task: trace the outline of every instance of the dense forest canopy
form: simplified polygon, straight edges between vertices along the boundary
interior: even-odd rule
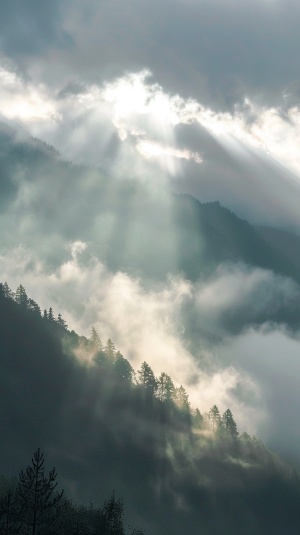
[[[97,533],[122,534],[128,524],[138,526],[148,534],[184,533],[192,521],[193,530],[202,530],[207,534],[240,532],[240,525],[244,534],[284,534],[287,526],[298,532],[300,488],[298,475],[266,449],[260,440],[238,429],[230,407],[222,413],[215,404],[206,414],[191,406],[187,392],[182,385],[176,386],[169,375],[162,371],[157,378],[146,361],[136,372],[110,339],[104,342],[93,326],[88,339],[69,330],[61,314],[55,315],[51,308],[42,312],[27,294],[22,284],[13,293],[7,283],[0,283],[0,334],[3,351],[1,361],[1,385],[4,421],[1,451],[3,479],[1,505],[1,523],[9,527],[5,533],[13,533],[19,525],[32,530],[32,511],[25,489],[34,473],[34,467],[43,474],[43,454],[37,449],[30,469],[22,470],[38,444],[56,466],[65,492],[64,499],[56,491],[56,472],[52,471],[38,480],[45,486],[45,495],[49,501],[49,517],[42,515],[41,525],[36,524],[36,533],[45,533],[47,522],[60,533]],[[108,512],[112,507],[117,523],[105,528]],[[79,360],[75,355],[79,345],[86,355],[86,361]],[[19,482],[9,484],[8,479],[19,472]],[[91,496],[95,505],[89,507],[87,503]],[[131,534],[143,533],[131,527]],[[10,507],[13,514],[7,525]]]

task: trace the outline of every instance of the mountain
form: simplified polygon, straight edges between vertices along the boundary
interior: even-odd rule
[[[113,271],[122,270],[130,274],[153,280],[165,280],[170,273],[181,273],[192,282],[207,275],[223,263],[238,263],[269,270],[300,283],[300,238],[287,232],[254,226],[240,218],[217,202],[203,203],[190,196],[171,193],[165,189],[125,177],[106,176],[100,169],[75,165],[64,160],[54,148],[39,140],[23,137],[13,128],[2,125],[0,133],[1,148],[0,155],[1,182],[0,187],[0,214],[3,232],[0,238],[1,251],[20,245],[39,251],[54,266],[65,254],[61,241],[81,240],[90,244],[90,251]],[[51,246],[54,240],[57,244],[55,249]],[[30,232],[24,232],[29,226]]]
[[[114,362],[108,355],[94,358],[87,339],[67,330],[52,319],[52,315],[42,318],[36,307],[24,306],[25,298],[19,304],[11,297],[2,293],[0,300],[0,317],[1,371],[0,375],[2,440],[0,446],[1,471],[7,476],[16,475],[39,446],[44,451],[49,463],[56,466],[59,477],[59,488],[64,487],[68,497],[85,502],[91,497],[94,503],[100,503],[114,490],[124,498],[125,507],[131,522],[144,528],[147,535],[160,535],[204,532],[208,535],[240,533],[247,535],[280,535],[297,532],[299,525],[299,508],[300,488],[298,476],[265,448],[260,441],[242,432],[239,439],[218,424],[217,407],[211,409],[211,425],[191,420],[192,414],[161,400],[141,382],[136,383],[116,370]]]

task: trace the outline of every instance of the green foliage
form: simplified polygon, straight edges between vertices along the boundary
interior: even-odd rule
[[[117,351],[114,362],[113,367],[116,377],[122,380],[129,382],[131,382],[133,377],[134,371],[128,360],[124,358],[124,356],[118,351]]]
[[[60,327],[66,330],[67,330],[68,326],[66,322],[62,317],[60,313],[59,313],[57,318],[56,320],[56,324]]]
[[[155,393],[157,389],[157,381],[151,368],[148,364],[144,361],[141,366],[140,371],[139,369],[137,373],[138,375],[138,384],[139,384],[143,387],[146,394],[153,396]]]
[[[214,432],[219,431],[222,425],[221,416],[218,408],[216,405],[212,405],[214,406],[209,410],[208,417],[208,422],[210,429]]]
[[[104,350],[107,357],[109,359],[113,361],[115,359],[116,353],[116,349],[111,339],[109,338],[106,343],[105,348]]]
[[[173,382],[170,376],[163,372],[162,372],[159,377],[157,381],[157,396],[159,400],[165,403],[169,403],[169,404],[175,401],[175,387]]]
[[[224,413],[222,417],[222,420],[225,432],[229,435],[234,439],[238,439],[237,438],[239,434],[237,429],[237,425],[233,418],[232,412],[228,408]]]
[[[197,408],[193,411],[192,412],[192,425],[197,429],[201,429],[204,427],[205,421],[203,416],[198,408]]]
[[[189,413],[190,411],[190,404],[188,396],[183,386],[181,385],[180,387],[175,389],[175,402],[178,407],[183,411]]]
[[[91,332],[88,342],[88,346],[89,350],[93,352],[95,351],[99,352],[103,351],[103,345],[100,338],[98,333],[94,327],[92,325]]]
[[[28,306],[28,297],[25,288],[20,284],[16,291],[15,298],[16,303],[23,307],[23,308],[27,308]]]
[[[14,299],[14,294],[8,285],[8,283],[6,282],[0,284],[0,297],[2,297],[6,299]]]
[[[27,304],[27,308],[32,312],[40,316],[41,314],[41,310],[39,306],[33,299],[29,298]]]

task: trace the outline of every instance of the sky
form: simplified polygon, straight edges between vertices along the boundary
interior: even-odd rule
[[[192,403],[206,410],[217,401],[223,411],[230,405],[241,427],[260,435],[267,444],[286,455],[297,456],[298,431],[286,420],[291,406],[295,411],[299,400],[297,375],[299,347],[298,337],[279,325],[267,325],[273,306],[294,307],[300,289],[295,282],[265,270],[240,266],[220,266],[209,280],[192,282],[171,269],[168,281],[156,282],[108,266],[95,247],[106,229],[115,227],[114,213],[123,210],[122,199],[115,194],[121,187],[152,200],[143,207],[155,224],[154,204],[168,218],[168,192],[190,193],[202,202],[217,201],[254,225],[269,226],[300,234],[299,202],[300,198],[300,143],[299,4],[296,0],[178,0],[159,2],[155,0],[104,1],[36,0],[16,0],[0,4],[0,121],[16,129],[15,142],[36,137],[57,148],[62,159],[83,166],[71,179],[44,167],[30,177],[30,166],[11,162],[2,176],[0,260],[1,277],[15,289],[20,282],[41,305],[62,312],[70,327],[86,335],[94,324],[104,339],[110,336],[135,367],[147,359],[156,373],[165,371],[188,389]],[[188,334],[191,324],[187,310],[194,310],[198,350],[188,344]],[[229,309],[246,320],[237,331],[223,320]],[[102,213],[103,178],[110,177],[105,192],[112,212]],[[276,422],[279,413],[286,423],[286,439],[282,441]],[[125,245],[129,248],[140,230],[133,227]],[[265,318],[258,327],[253,324],[258,313]]]

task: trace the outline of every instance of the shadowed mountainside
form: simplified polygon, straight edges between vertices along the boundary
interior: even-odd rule
[[[1,418],[2,438],[0,446],[1,470],[8,476],[18,472],[38,444],[56,467],[67,494],[84,501],[91,495],[95,503],[101,503],[113,489],[122,496],[130,519],[154,535],[197,533],[201,530],[209,535],[238,533],[248,535],[280,535],[297,532],[299,525],[299,509],[300,489],[297,477],[255,439],[243,435],[239,438],[203,428],[195,428],[178,409],[170,408],[139,384],[115,372],[109,363],[95,358],[88,365],[74,357],[73,350],[81,348],[82,358],[84,339],[47,319],[43,319],[37,311],[28,310],[10,298],[0,298],[0,360]]]

